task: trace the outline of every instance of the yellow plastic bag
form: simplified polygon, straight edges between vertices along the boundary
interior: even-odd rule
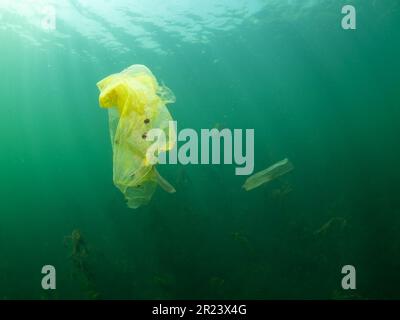
[[[157,80],[148,68],[143,65],[133,65],[119,73],[110,75],[96,84],[100,91],[99,102],[100,106],[109,109],[109,119],[110,133],[113,151],[113,177],[114,183],[124,195],[130,208],[136,208],[149,202],[153,195],[158,184],[168,192],[172,193],[176,190],[164,179],[160,176],[155,167],[146,158],[146,152],[153,142],[145,140],[150,129],[157,128],[163,130],[168,142],[165,146],[164,151],[172,149],[177,141],[173,140],[175,133],[169,131],[169,122],[172,118],[165,104],[175,102],[175,98],[172,92],[166,87],[158,84]]]

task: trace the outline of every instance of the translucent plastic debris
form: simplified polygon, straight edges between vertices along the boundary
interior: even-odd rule
[[[247,191],[248,191],[267,183],[289,172],[294,168],[291,162],[286,158],[280,161],[269,167],[259,172],[254,174],[247,179],[242,187]]]
[[[171,132],[168,125],[172,118],[165,104],[175,102],[175,98],[172,92],[166,87],[159,84],[150,70],[145,65],[133,65],[119,73],[110,75],[96,84],[100,90],[99,103],[101,107],[109,109],[109,120],[110,134],[113,152],[113,179],[114,183],[124,195],[130,208],[137,208],[150,202],[158,183],[165,190],[171,193],[175,192],[174,187],[161,177],[154,165],[150,163],[146,157],[146,152],[153,142],[146,140],[147,132],[151,129],[157,128],[163,131],[168,141],[162,151],[167,151],[172,149],[177,141],[174,140],[175,132]]]

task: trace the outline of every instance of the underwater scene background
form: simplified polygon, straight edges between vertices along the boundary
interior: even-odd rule
[[[365,1],[314,0],[292,1],[288,0],[60,1],[10,1],[0,0],[0,120],[1,146],[0,169],[0,299],[207,299],[395,299],[400,298],[400,200],[399,196],[400,76],[400,4],[399,0]],[[171,195],[158,188],[150,204],[134,210],[127,207],[122,195],[112,182],[112,153],[106,111],[99,108],[97,82],[110,74],[118,72],[133,64],[144,64],[175,93],[176,102],[168,107],[179,128],[255,128],[255,173],[287,157],[293,163],[294,171],[247,193],[242,187],[247,176],[235,176],[235,165],[159,165],[158,170],[178,191]],[[341,289],[342,265],[354,265],[357,271],[357,290]],[[343,30],[341,8],[350,3],[357,9],[357,30]],[[49,263],[57,269],[57,290],[43,290],[41,268]],[[50,7],[54,9],[56,25],[52,30],[44,28],[43,17]]]

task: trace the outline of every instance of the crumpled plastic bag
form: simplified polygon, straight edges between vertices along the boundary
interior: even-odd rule
[[[286,158],[261,171],[254,174],[245,180],[243,187],[247,192],[253,189],[269,182],[293,170],[293,164]]]
[[[99,101],[100,107],[109,109],[109,120],[110,134],[113,152],[113,179],[114,183],[124,195],[130,208],[137,208],[148,203],[151,199],[158,184],[169,193],[175,192],[174,187],[161,177],[153,164],[149,162],[146,156],[147,150],[154,142],[145,140],[150,129],[157,128],[162,129],[166,137],[164,147],[157,150],[166,151],[171,150],[175,145],[175,133],[170,131],[169,122],[173,120],[165,104],[175,102],[175,98],[171,90],[164,86],[159,84],[150,70],[145,65],[133,65],[119,73],[110,75],[97,83],[100,92]]]

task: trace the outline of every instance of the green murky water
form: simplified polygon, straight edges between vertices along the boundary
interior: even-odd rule
[[[398,0],[351,1],[357,11],[357,30],[343,30],[341,25],[343,1],[331,0],[139,1],[4,1],[0,1],[0,121],[1,145],[0,168],[0,299],[44,299],[243,298],[247,299],[320,298],[399,298],[400,274],[399,126],[400,112],[400,4]],[[112,156],[106,111],[99,109],[97,81],[134,64],[144,64],[176,94],[177,102],[168,107],[181,128],[251,128],[255,130],[255,173],[288,156],[295,170],[248,193],[241,188],[246,176],[235,176],[235,165],[161,165],[158,169],[178,191],[173,195],[157,190],[150,204],[135,210],[127,208],[122,195],[112,183]],[[357,290],[343,291],[341,267],[349,264],[357,269]],[[57,289],[45,291],[41,286],[43,265],[53,265],[56,269]],[[53,13],[56,20],[44,18]]]

